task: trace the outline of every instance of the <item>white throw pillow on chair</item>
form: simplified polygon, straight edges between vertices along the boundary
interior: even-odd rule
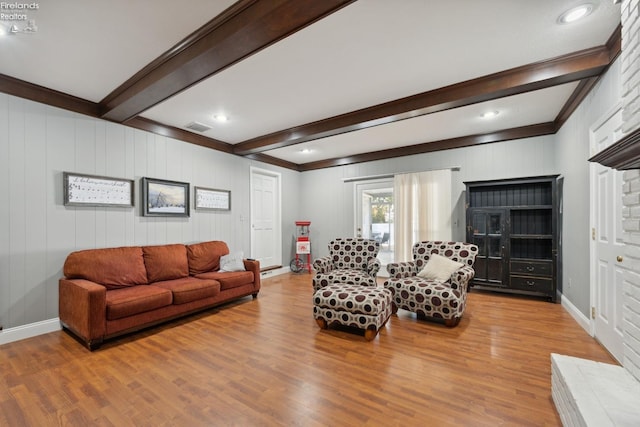
[[[430,258],[425,266],[418,274],[419,277],[435,280],[441,282],[446,282],[454,272],[464,265],[463,263],[457,262],[437,254],[431,254]]]

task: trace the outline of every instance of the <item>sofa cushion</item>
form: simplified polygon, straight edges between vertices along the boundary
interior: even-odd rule
[[[253,285],[254,279],[254,274],[250,271],[241,271],[237,272],[209,272],[196,275],[197,278],[204,279],[212,279],[218,281],[220,284],[220,290],[223,290],[237,287],[249,284]]]
[[[226,243],[222,241],[211,241],[188,245],[187,246],[187,251],[189,270],[189,275],[195,275],[207,272],[219,270],[220,264],[220,257],[229,253],[229,249]]]
[[[157,286],[171,291],[173,295],[173,304],[181,304],[210,297],[214,297],[220,293],[220,283],[215,280],[194,278],[194,276],[166,281],[156,282],[151,286]]]
[[[161,281],[181,278],[189,276],[189,271],[186,251],[186,247],[181,244],[167,244],[169,245],[147,246],[142,247],[147,274],[148,282],[151,283]]]
[[[63,269],[64,276],[69,279],[84,279],[103,285],[108,289],[115,289],[143,284],[147,284],[147,276],[141,247],[121,247],[117,248],[91,249],[73,252],[66,258]]]
[[[110,290],[106,294],[106,314],[107,320],[114,320],[134,315],[166,306],[171,305],[172,301],[172,294],[169,290],[151,285],[141,285],[126,288]]]

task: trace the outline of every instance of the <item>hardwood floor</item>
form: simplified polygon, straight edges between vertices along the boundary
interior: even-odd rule
[[[333,328],[321,331],[312,317],[311,276],[303,273],[265,279],[258,299],[248,299],[106,343],[92,354],[63,331],[0,346],[0,426],[280,426],[395,426],[492,426],[501,425],[518,426],[561,425],[550,394],[550,353],[554,352],[610,363],[616,363],[571,317],[559,304],[495,294],[471,292],[463,321],[454,329],[416,319],[412,313],[400,310],[370,343],[359,332]]]

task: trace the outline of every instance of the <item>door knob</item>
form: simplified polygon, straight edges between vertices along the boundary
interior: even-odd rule
[[[623,261],[623,257],[619,255],[616,257],[617,262],[621,262]]]

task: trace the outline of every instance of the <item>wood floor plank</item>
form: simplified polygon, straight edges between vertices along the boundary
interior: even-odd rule
[[[259,298],[243,300],[105,343],[98,351],[90,352],[62,331],[0,346],[0,425],[17,426],[142,426],[391,426],[467,426],[561,426],[551,395],[551,352],[615,364],[610,355],[574,321],[560,305],[532,299],[471,291],[463,319],[455,329],[417,319],[414,314],[402,310],[392,316],[373,341],[367,342],[362,331],[338,327],[321,330],[313,319],[311,277],[308,273],[265,278]]]

